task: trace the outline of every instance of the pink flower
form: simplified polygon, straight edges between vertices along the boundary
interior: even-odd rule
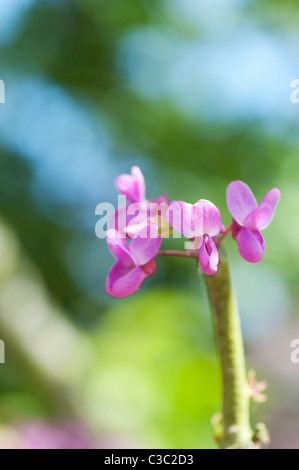
[[[217,207],[209,201],[205,200],[200,200],[193,205],[180,201],[175,201],[171,202],[167,211],[167,217],[169,222],[173,229],[194,241],[194,248],[199,250],[199,263],[200,267],[204,273],[209,275],[216,274],[219,258],[218,251],[214,241],[216,236],[220,233],[221,225],[220,213]]]
[[[162,204],[162,216],[166,210],[164,207],[169,201],[168,197],[164,194],[155,199],[149,200],[146,199],[146,189],[144,177],[139,167],[134,165],[131,170],[131,174],[123,174],[117,177],[115,181],[115,185],[119,193],[125,195],[129,203],[129,205],[123,207],[116,211],[115,215],[111,221],[110,228],[114,228],[124,235],[130,236],[130,231],[126,230],[129,225],[132,225],[132,233],[136,233],[136,226],[140,224],[146,224],[147,219],[156,215],[161,212],[158,208],[158,204]],[[152,214],[150,211],[151,203],[152,203],[156,203],[156,212],[153,204],[152,205]],[[137,216],[138,222],[135,222]],[[135,206],[129,206],[133,204]]]
[[[130,202],[146,202],[146,193],[145,182],[143,174],[138,166],[133,166],[131,170],[131,175],[127,174],[123,174],[117,177],[115,183],[117,189],[119,193],[125,195]]]
[[[233,217],[232,232],[232,236],[237,242],[240,255],[247,261],[253,263],[259,262],[263,257],[265,250],[265,243],[262,235],[259,231],[266,228],[271,222],[277,205],[280,199],[280,191],[275,187],[267,193],[259,206],[250,188],[243,181],[232,181],[227,188],[227,205],[229,210]]]
[[[139,289],[145,279],[153,274],[156,270],[156,265],[155,258],[159,251],[161,244],[161,238],[142,238],[138,237],[131,240],[129,245],[119,232],[114,229],[107,230],[107,242],[110,250],[117,260],[109,272],[106,283],[106,292],[113,297],[125,297],[131,295]]]

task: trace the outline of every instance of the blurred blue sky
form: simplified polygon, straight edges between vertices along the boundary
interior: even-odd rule
[[[11,40],[17,32],[18,26],[23,16],[35,2],[37,0],[1,0],[0,5],[0,45]]]
[[[91,107],[78,102],[65,91],[52,83],[38,77],[26,76],[19,78],[11,75],[8,80],[6,105],[0,111],[0,137],[7,147],[20,154],[24,154],[35,167],[36,184],[35,189],[37,195],[41,198],[48,193],[55,199],[74,204],[84,202],[95,202],[109,192],[109,186],[107,182],[114,176],[109,171],[110,166],[108,162],[110,140],[104,125]]]
[[[198,33],[203,33],[209,36],[218,36],[231,29],[244,13],[244,9],[252,0],[226,0],[225,2],[222,0],[203,0],[199,1],[193,0],[164,0],[165,5],[171,15],[181,21],[184,21],[193,26]]]
[[[118,54],[119,67],[130,85],[145,97],[160,99],[166,97],[189,116],[220,121],[252,120],[260,119],[269,130],[274,123],[279,124],[298,122],[298,110],[290,102],[290,83],[297,75],[299,62],[294,60],[293,44],[279,32],[268,30],[261,25],[243,17],[238,9],[232,9],[232,4],[245,2],[221,2],[221,14],[212,14],[219,2],[202,2],[195,7],[192,1],[186,2],[184,9],[182,2],[177,0],[170,7],[178,12],[184,11],[188,21],[199,25],[198,33],[189,37],[165,24],[155,28],[151,27],[130,30],[120,43]]]

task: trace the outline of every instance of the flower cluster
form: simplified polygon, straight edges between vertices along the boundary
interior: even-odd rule
[[[269,191],[258,205],[253,193],[247,185],[241,181],[234,181],[229,184],[227,190],[227,206],[233,218],[231,225],[227,228],[222,225],[219,209],[210,201],[201,199],[193,205],[182,201],[170,201],[164,194],[150,201],[146,199],[145,183],[143,175],[140,169],[134,165],[130,175],[120,175],[116,180],[116,189],[126,197],[128,204],[115,214],[106,235],[108,246],[112,254],[117,260],[109,272],[106,283],[106,292],[114,297],[125,297],[137,291],[147,277],[153,275],[156,270],[156,257],[160,255],[174,255],[190,257],[198,259],[200,269],[207,275],[212,275],[216,273],[219,260],[218,247],[224,237],[230,232],[237,243],[240,255],[248,262],[256,263],[262,260],[265,250],[265,243],[260,231],[264,229],[270,224],[280,197],[280,191],[276,188]],[[162,239],[168,237],[172,229],[178,234],[184,235],[192,243],[191,248],[184,252],[160,251]]]

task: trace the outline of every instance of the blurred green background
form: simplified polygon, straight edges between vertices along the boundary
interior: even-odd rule
[[[173,199],[194,202],[201,198],[210,199],[221,209],[223,223],[231,222],[225,201],[225,189],[230,180],[241,179],[249,184],[259,200],[275,185],[283,194],[275,219],[265,234],[267,253],[260,265],[249,265],[239,257],[233,240],[226,240],[239,301],[249,367],[256,369],[258,378],[268,381],[268,403],[252,407],[253,423],[264,420],[270,429],[273,448],[299,447],[299,367],[290,362],[290,341],[299,336],[298,302],[299,248],[298,238],[299,170],[299,105],[290,103],[291,81],[299,77],[299,7],[296,1],[220,0],[0,0],[0,77],[6,84],[6,103],[0,105],[0,335],[6,346],[6,364],[0,364],[0,447],[64,446],[78,428],[82,446],[148,448],[215,448],[210,417],[220,409],[220,380],[209,311],[202,277],[191,260],[158,259],[158,272],[132,297],[122,300],[109,298],[104,289],[106,276],[113,260],[104,241],[95,237],[95,208],[100,201],[117,202],[114,178],[139,164],[146,178],[149,199],[165,192]],[[171,247],[182,241],[169,240],[162,242]]]

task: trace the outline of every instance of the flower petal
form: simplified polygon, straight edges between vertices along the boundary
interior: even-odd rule
[[[280,200],[280,190],[277,188],[273,188],[265,195],[260,204],[260,205],[267,204],[274,208],[275,209]]]
[[[208,235],[212,237],[218,235],[221,229],[221,221],[219,209],[211,202],[207,200],[202,199],[197,202],[194,206],[194,212],[196,236],[201,236]]]
[[[136,261],[131,253],[130,249],[124,237],[117,230],[113,229],[109,229],[106,234],[106,238],[109,249],[113,256],[119,260],[121,260],[124,265],[131,267],[136,265]]]
[[[135,217],[135,215],[129,215],[128,213],[128,209],[130,205],[126,205],[128,206],[123,206],[116,210],[111,219],[109,224],[109,228],[114,228],[123,235],[126,236],[126,229],[129,224],[133,222],[132,221]]]
[[[216,273],[219,260],[219,256],[217,248],[214,242],[211,237],[206,237],[201,246],[199,250],[199,261],[200,267],[204,273],[208,275],[212,275]]]
[[[235,220],[234,218],[232,221],[231,227],[231,231],[232,237],[235,241],[236,239],[238,234],[242,228],[243,227],[239,225]]]
[[[240,254],[245,260],[249,262],[254,263],[260,262],[263,257],[265,250],[265,243],[261,233],[257,230],[252,231],[245,227],[243,227],[239,232],[236,238],[238,245],[238,249]]]
[[[163,194],[161,195],[156,198],[150,200],[151,203],[158,203],[156,204],[166,203],[168,204],[169,203],[169,199],[167,195],[165,194]]]
[[[144,202],[145,203],[133,203],[128,205],[127,208],[128,220],[128,224],[125,230],[125,232],[128,236],[134,238],[135,234],[139,232],[148,225],[148,219],[150,214],[149,212],[149,208],[148,204]]]
[[[198,250],[199,250],[202,245],[203,241],[203,237],[199,236],[193,239],[193,249]]]
[[[120,193],[125,195],[131,202],[141,202],[145,200],[145,183],[143,175],[139,167],[135,166],[131,170],[131,175],[127,174],[123,174],[117,177],[115,181],[116,188]]]
[[[168,208],[166,212],[166,217],[174,230],[182,234],[187,238],[192,238],[195,236],[194,227],[194,207],[192,204],[186,203],[182,201],[174,201],[170,203]]]
[[[149,262],[142,266],[142,269],[146,276],[147,277],[148,277],[152,276],[155,272],[157,268],[156,261],[156,259],[154,258],[149,261]]]
[[[252,229],[262,230],[269,226],[272,220],[278,203],[280,199],[280,191],[276,188],[274,188],[268,192],[263,199],[260,204],[258,208],[257,208],[247,216],[244,222],[244,225],[249,228]]]
[[[112,267],[108,275],[106,282],[106,292],[110,295],[114,297],[125,297],[130,295],[137,291],[140,287],[146,277],[147,277],[141,267],[136,267],[130,268],[129,266],[125,266],[121,261],[117,261]]]
[[[159,251],[162,241],[160,237],[152,238],[146,238],[138,237],[132,239],[130,243],[130,250],[137,262],[140,267],[144,265],[154,258],[155,258]]]
[[[127,228],[126,226],[125,232],[128,237],[132,239],[140,236],[142,238],[147,238],[149,230],[150,219],[145,219],[144,221],[134,225],[130,224]]]
[[[255,197],[252,192],[248,185],[241,181],[233,181],[228,185],[226,193],[227,193],[227,205],[229,210],[233,217],[239,225],[243,225],[245,219],[251,212],[257,208],[257,203]]]
[[[131,173],[132,175],[135,179],[137,185],[138,191],[138,200],[140,201],[144,201],[146,198],[146,190],[144,177],[142,173],[140,168],[137,166],[133,166],[131,170]]]

